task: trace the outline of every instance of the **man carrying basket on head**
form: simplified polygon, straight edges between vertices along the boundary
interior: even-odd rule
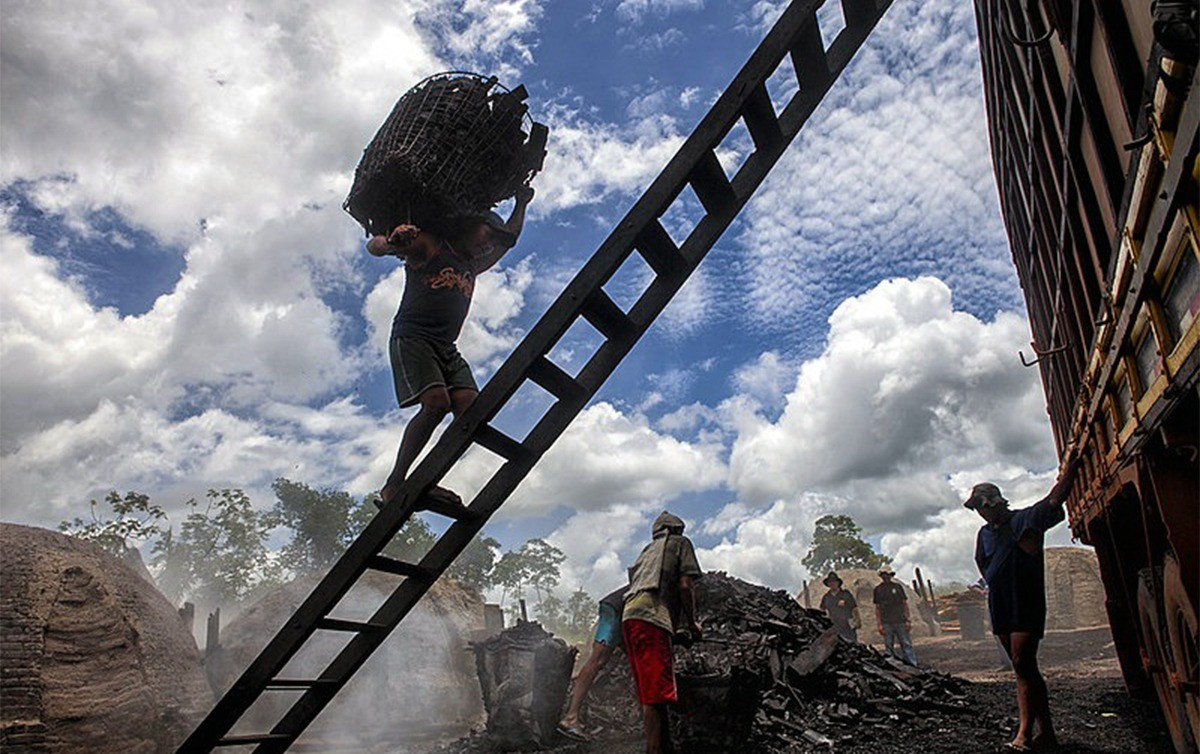
[[[492,211],[481,217],[453,218],[439,225],[422,228],[409,224],[398,225],[387,235],[372,235],[366,247],[373,256],[397,256],[405,262],[405,288],[391,331],[389,353],[397,399],[401,408],[419,404],[420,410],[409,422],[403,434],[392,472],[380,492],[382,506],[395,496],[417,456],[447,413],[459,416],[475,399],[479,391],[470,369],[455,345],[467,315],[477,276],[495,265],[516,243],[523,226],[526,209],[535,192],[526,184],[517,190],[513,212],[506,223]],[[461,500],[454,492],[435,486],[427,494],[460,504]]]

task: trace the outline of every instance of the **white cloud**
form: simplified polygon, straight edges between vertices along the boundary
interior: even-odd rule
[[[979,71],[970,4],[919,3],[894,5],[745,210],[744,227],[734,241],[744,252],[737,258],[751,302],[748,314],[757,327],[808,339],[816,333],[804,323],[816,312],[822,317],[841,300],[886,277],[936,274],[949,284],[969,310],[985,312],[1013,308],[1019,301],[997,204],[978,74],[964,78],[963,71]],[[777,4],[758,3],[763,13]]]
[[[620,0],[616,8],[616,13],[619,18],[627,22],[639,23],[650,15],[662,17],[681,11],[694,11],[703,8],[705,0]]]
[[[1054,455],[1048,443],[1042,399],[1036,376],[1016,363],[1013,354],[1028,337],[1027,323],[1013,314],[999,314],[991,324],[952,310],[950,290],[936,278],[886,281],[864,295],[844,301],[832,315],[826,351],[803,365],[778,422],[739,414],[743,425],[730,457],[731,483],[746,502],[769,501],[795,490],[832,490],[851,484],[871,513],[867,524],[933,511],[945,501],[943,475],[1003,457],[1028,465],[1045,465]]]
[[[537,115],[551,128],[545,169],[534,182],[539,191],[537,202],[530,207],[535,217],[576,205],[595,203],[614,195],[628,195],[647,185],[667,163],[684,140],[684,135],[679,133],[673,118],[659,113],[637,118],[626,124],[598,122],[588,119],[575,108],[552,104]]]
[[[724,479],[725,467],[720,458],[720,446],[685,442],[654,430],[642,415],[622,413],[609,404],[601,402],[590,406],[582,412],[518,488],[504,510],[505,515],[532,515],[549,511],[561,506],[578,511],[600,509],[616,502],[635,505],[667,502],[684,494],[716,488]]]
[[[815,495],[801,495],[797,499],[776,501],[764,511],[749,515],[735,504],[718,513],[716,528],[734,532],[712,547],[698,549],[697,556],[705,570],[724,570],[746,580],[794,592],[808,575],[800,563],[810,544],[814,525],[817,518],[835,508],[837,502]]]

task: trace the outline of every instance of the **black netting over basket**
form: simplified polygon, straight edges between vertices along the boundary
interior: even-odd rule
[[[546,128],[528,119],[525,87],[509,91],[492,79],[471,73],[447,72],[428,77],[403,95],[364,152],[356,171],[353,185],[344,207],[369,234],[386,233],[399,224],[409,222],[433,229],[446,218],[484,213],[499,202],[511,196],[541,168],[545,152]]]

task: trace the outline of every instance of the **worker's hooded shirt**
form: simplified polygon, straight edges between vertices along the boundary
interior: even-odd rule
[[[515,244],[516,238],[509,233],[496,231],[490,219],[485,221],[490,231],[479,235],[481,239],[473,243],[459,242],[455,245],[443,241],[436,252],[425,261],[410,259],[405,262],[405,286],[400,305],[394,319],[391,337],[415,337],[446,344],[453,344],[459,336],[469,310],[477,272],[475,260],[492,253],[496,246],[508,248]]]
[[[630,584],[625,600],[623,620],[641,620],[669,631],[674,631],[680,618],[679,581],[681,576],[696,578],[703,576],[691,540],[679,533],[684,527],[683,520],[665,511],[656,520],[652,528],[652,541],[643,549],[629,573]]]

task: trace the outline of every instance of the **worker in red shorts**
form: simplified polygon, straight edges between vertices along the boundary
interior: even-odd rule
[[[674,635],[684,632],[698,638],[701,629],[696,619],[696,603],[693,581],[703,576],[691,541],[683,535],[684,521],[664,510],[652,525],[652,542],[645,547],[629,572],[630,580],[622,617],[622,634],[639,700],[642,704],[647,743],[647,754],[665,754],[674,751],[669,732],[666,704],[677,702],[672,649]]]

